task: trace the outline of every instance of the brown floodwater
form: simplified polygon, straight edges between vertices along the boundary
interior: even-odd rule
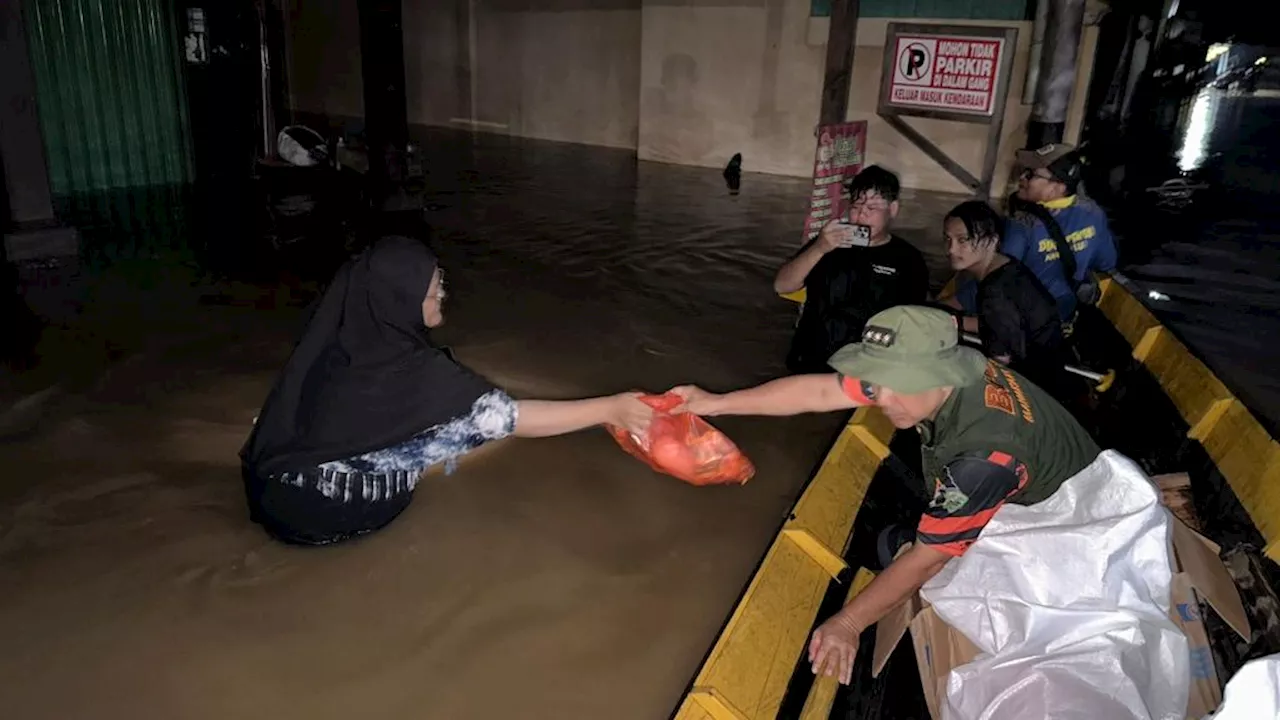
[[[380,533],[344,546],[316,549],[277,545],[247,519],[236,454],[297,329],[303,297],[279,288],[186,282],[180,269],[159,265],[143,289],[125,280],[101,281],[85,309],[86,330],[45,361],[68,369],[60,391],[0,442],[0,660],[0,690],[6,718],[88,718],[658,718],[674,706],[795,497],[844,419],[836,416],[716,421],[757,464],[757,476],[744,487],[695,488],[654,473],[622,453],[601,429],[553,439],[499,441],[465,458],[454,475],[432,472],[406,513]],[[423,194],[452,290],[439,340],[452,346],[461,360],[522,397],[567,398],[693,382],[725,390],[779,375],[796,309],[771,293],[771,274],[798,243],[807,182],[747,175],[741,196],[730,197],[716,171],[635,163],[626,153],[494,139],[476,146],[440,144]]]

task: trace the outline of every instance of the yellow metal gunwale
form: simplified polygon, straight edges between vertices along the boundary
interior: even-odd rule
[[[856,515],[874,474],[886,456],[893,428],[876,408],[857,409],[793,507],[786,523],[777,535],[673,716],[679,720],[742,720],[776,716],[797,660],[831,580],[846,567],[843,559]],[[851,584],[850,597],[869,582],[870,576],[862,570]],[[834,697],[834,687],[825,689]]]
[[[1280,445],[1218,377],[1162,324],[1141,302],[1114,278],[1103,279],[1100,310],[1134,348],[1133,356],[1145,366],[1177,408],[1189,428],[1188,437],[1201,443],[1266,541],[1265,554],[1274,561],[1280,561]]]

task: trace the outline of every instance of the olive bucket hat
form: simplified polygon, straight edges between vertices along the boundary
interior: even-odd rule
[[[861,342],[847,345],[830,357],[829,365],[842,374],[904,394],[913,394],[940,387],[963,387],[982,382],[987,361],[979,351],[959,344],[959,333],[956,319],[950,313],[934,308],[907,305],[890,308],[871,317],[864,329]]]

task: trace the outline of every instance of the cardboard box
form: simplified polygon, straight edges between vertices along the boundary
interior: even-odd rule
[[[1198,720],[1220,705],[1222,687],[1217,677],[1207,635],[1200,612],[1199,598],[1203,598],[1229,626],[1248,641],[1251,632],[1246,613],[1232,578],[1220,558],[1218,546],[1174,518],[1171,524],[1171,536],[1176,566],[1171,587],[1171,619],[1188,639],[1192,680],[1186,717]],[[947,625],[918,594],[889,612],[877,625],[872,674],[878,676],[904,633],[910,631],[927,705],[933,720],[941,720],[939,702],[945,696],[947,679],[951,670],[973,660],[981,651],[966,638]]]
[[[1156,476],[1151,478],[1161,493],[1161,502],[1166,507],[1180,520],[1197,533],[1201,531],[1202,527],[1195,510],[1189,474],[1185,473],[1176,473]]]

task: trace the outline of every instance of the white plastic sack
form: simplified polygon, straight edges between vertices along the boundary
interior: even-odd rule
[[[1227,684],[1224,691],[1224,699],[1218,710],[1210,716],[1214,720],[1252,720],[1280,718],[1280,653],[1248,662],[1237,672]]]
[[[280,158],[293,165],[303,167],[313,167],[327,160],[328,151],[323,137],[313,130],[307,127],[299,125],[292,125],[284,128],[277,135],[277,154]]]
[[[1157,489],[1133,462],[1109,450],[1045,501],[1033,506],[1004,505],[965,555],[951,562],[922,591],[939,616],[984,651],[977,659],[952,671],[941,706],[946,720],[983,720],[1040,718],[1094,720],[1183,720],[1190,684],[1187,640],[1168,617],[1172,571],[1169,514],[1160,503]]]

